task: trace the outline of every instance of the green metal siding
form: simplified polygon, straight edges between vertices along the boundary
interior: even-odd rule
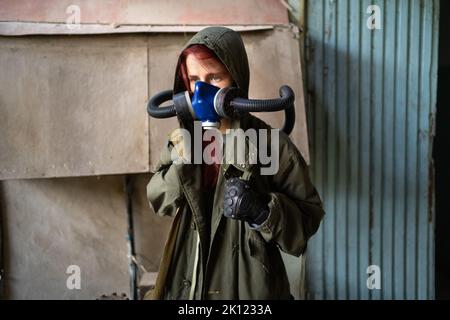
[[[311,169],[314,181],[324,201],[327,214],[320,229],[308,246],[307,267],[308,290],[311,299],[434,299],[434,211],[433,204],[431,150],[436,100],[439,0],[305,0],[305,62],[308,124],[310,137]],[[366,281],[369,276],[366,272],[368,265],[378,265],[381,270],[381,290],[367,288]],[[365,26],[370,15],[366,9],[371,5],[378,5],[381,10],[381,30],[370,30]],[[294,7],[299,7],[298,1],[290,1]]]

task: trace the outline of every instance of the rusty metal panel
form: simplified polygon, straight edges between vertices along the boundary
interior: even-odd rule
[[[73,0],[43,0],[39,1],[27,0],[22,1],[10,0],[0,0],[0,21],[18,21],[64,23],[78,10],[80,14],[80,23],[84,24],[131,25],[143,24],[162,25],[197,25],[220,24],[235,25],[288,24],[288,17],[286,7],[278,0],[230,0],[225,2],[217,0],[186,0],[182,1],[172,0]]]
[[[148,121],[145,111],[147,96],[147,42],[143,38],[123,36],[115,39],[104,37],[62,37],[0,38],[0,63],[2,70],[0,77],[0,108],[2,112],[0,119],[0,179],[47,177],[76,176],[148,171]]]

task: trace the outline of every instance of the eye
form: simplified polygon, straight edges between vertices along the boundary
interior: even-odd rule
[[[222,80],[222,78],[218,75],[212,75],[210,79],[210,81],[217,82],[223,81]]]

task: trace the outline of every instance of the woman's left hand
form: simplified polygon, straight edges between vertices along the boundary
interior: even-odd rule
[[[231,178],[225,182],[224,209],[224,216],[229,218],[247,221],[252,227],[262,225],[267,218],[269,214],[268,201],[269,203],[269,197],[252,190],[250,186],[243,180],[238,178]]]

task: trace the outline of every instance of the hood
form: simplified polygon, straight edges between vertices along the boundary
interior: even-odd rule
[[[182,51],[192,45],[204,45],[214,52],[228,70],[237,86],[248,96],[249,84],[249,79],[250,75],[247,55],[243,41],[239,33],[231,29],[224,27],[215,26],[203,29],[193,36],[189,42],[185,46]],[[179,72],[181,61],[181,57],[180,57],[176,68],[173,92],[178,93],[186,90],[184,86],[183,81],[179,76]]]

